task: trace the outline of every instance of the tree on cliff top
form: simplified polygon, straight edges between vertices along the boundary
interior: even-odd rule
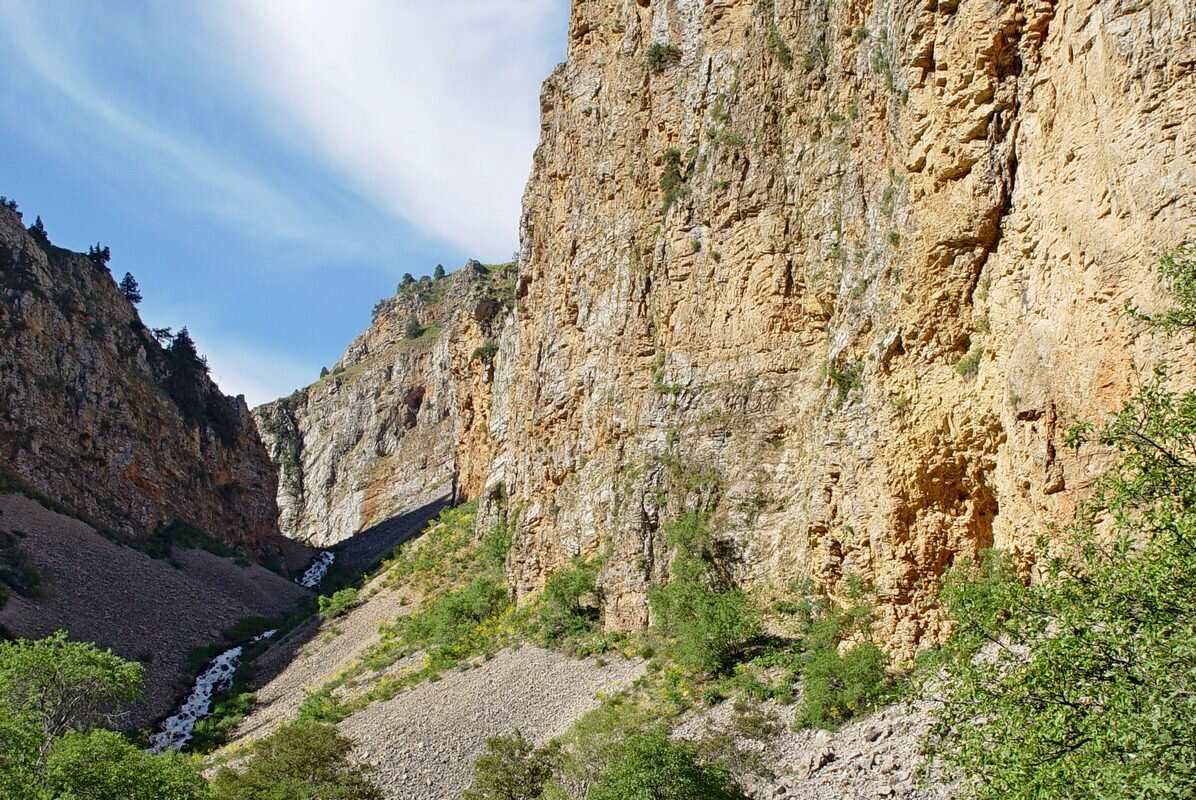
[[[106,268],[111,258],[111,252],[109,247],[104,246],[97,242],[95,246],[89,247],[87,255],[94,265],[100,268]]]

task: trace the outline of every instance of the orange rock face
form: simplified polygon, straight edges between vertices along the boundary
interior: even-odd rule
[[[1190,237],[1196,210],[1196,6],[1189,0],[1124,4],[1112,0],[922,1],[594,0],[573,5],[568,58],[543,85],[541,141],[527,190],[515,308],[500,337],[487,420],[491,443],[469,448],[470,483],[488,458],[486,521],[510,513],[516,533],[509,573],[520,597],[536,592],[552,571],[576,555],[606,554],[603,578],[608,626],[629,628],[649,622],[646,588],[665,574],[667,557],[658,526],[688,509],[709,509],[730,570],[747,586],[807,577],[836,594],[853,574],[876,586],[881,635],[903,653],[942,634],[931,596],[951,561],[995,544],[1015,551],[1030,569],[1035,538],[1053,522],[1067,519],[1098,465],[1078,458],[1060,442],[1073,420],[1100,418],[1121,403],[1132,375],[1177,352],[1120,315],[1127,299],[1150,309],[1163,299],[1153,267],[1160,254]]]

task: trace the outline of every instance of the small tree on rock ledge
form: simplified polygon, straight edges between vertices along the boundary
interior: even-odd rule
[[[143,298],[140,292],[138,283],[131,273],[126,272],[119,285],[119,289],[122,295],[133,304],[137,304],[141,302]]]

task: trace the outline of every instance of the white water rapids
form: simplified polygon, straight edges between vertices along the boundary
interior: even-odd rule
[[[301,577],[296,579],[296,583],[306,588],[314,588],[324,577],[335,559],[335,554],[331,551],[322,551],[316,558]]]
[[[234,675],[240,663],[243,647],[239,645],[216,656],[199,675],[191,692],[184,701],[175,715],[168,718],[162,723],[160,731],[150,738],[151,752],[160,753],[168,749],[178,751],[190,741],[196,722],[210,714],[214,695],[229,688],[232,684]],[[252,641],[256,642],[274,635],[277,630],[269,630],[255,637]]]
[[[244,646],[238,645],[217,655],[196,678],[193,688],[176,712],[162,723],[159,731],[150,737],[150,752],[161,753],[168,749],[178,751],[191,740],[196,722],[211,713],[213,696],[231,687],[235,673],[240,664]],[[302,576],[296,579],[296,583],[305,588],[314,588],[321,582],[335,559],[335,553],[323,550],[314,560]],[[252,643],[274,636],[277,630],[269,630],[255,637]]]

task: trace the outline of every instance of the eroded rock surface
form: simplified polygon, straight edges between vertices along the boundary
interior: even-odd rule
[[[255,558],[276,558],[283,543],[277,532],[276,477],[243,397],[225,397],[205,375],[184,385],[172,384],[169,355],[141,321],[134,306],[120,292],[109,270],[86,257],[33,239],[15,210],[0,207],[0,467],[99,527],[133,540],[143,540],[179,519]]]
[[[278,502],[281,528],[287,535],[321,547],[341,541],[366,527],[450,493],[465,500],[480,492],[489,455],[487,430],[494,327],[508,299],[514,271],[502,265],[488,267],[474,261],[440,281],[417,281],[378,304],[373,325],[356,339],[326,377],[288,397],[256,408],[253,414],[279,471]],[[414,319],[420,332],[408,329]]]
[[[575,556],[605,553],[606,624],[627,629],[649,622],[646,590],[667,568],[659,525],[687,508],[711,508],[730,570],[746,585],[809,577],[836,594],[852,574],[873,582],[879,599],[878,633],[900,652],[942,633],[930,602],[938,577],[954,559],[995,543],[1029,560],[1034,540],[1049,522],[1067,519],[1096,466],[1075,457],[1060,441],[1072,420],[1098,418],[1121,403],[1133,372],[1168,356],[1168,342],[1119,317],[1127,299],[1150,308],[1161,299],[1153,264],[1187,236],[1196,214],[1196,6],[1188,0],[1122,1],[746,0],[595,0],[573,5],[568,57],[542,88],[542,136],[525,200],[516,307],[499,343],[490,414],[493,455],[486,485],[515,515],[511,577],[520,597],[538,591],[549,573]]]

